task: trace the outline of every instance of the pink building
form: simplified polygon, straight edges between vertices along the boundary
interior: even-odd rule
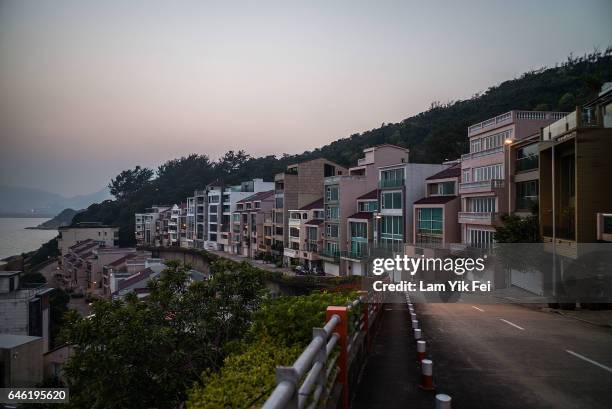
[[[454,165],[427,178],[425,184],[425,196],[413,203],[413,241],[416,247],[441,247],[447,244],[460,243],[461,239],[460,228],[458,222],[458,214],[461,208],[461,203],[458,193],[461,170],[461,165],[458,160]]]
[[[268,191],[260,192],[240,200],[236,204],[236,208],[232,215],[232,224],[230,253],[237,254],[252,258],[259,252],[259,243],[263,241],[263,226],[266,213],[271,211],[274,205],[274,189]]]
[[[508,191],[505,171],[507,167],[509,151],[505,146],[506,141],[517,141],[528,137],[553,122],[565,116],[565,113],[557,112],[523,111],[511,111],[468,127],[468,135],[470,146],[470,152],[462,156],[461,171],[461,182],[459,186],[459,193],[461,197],[461,211],[458,216],[461,227],[462,242],[479,247],[486,247],[493,242],[494,233],[499,213],[508,213]]]

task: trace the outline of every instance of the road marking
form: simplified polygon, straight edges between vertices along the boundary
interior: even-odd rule
[[[566,350],[566,352],[574,356],[583,360],[599,367],[610,372],[612,372],[612,368],[609,367],[599,363],[584,356],[570,350]]]
[[[481,312],[485,312],[486,311],[478,307],[474,306],[471,307]]]
[[[511,322],[504,319],[502,319],[500,318],[501,321],[506,323],[518,329],[523,330],[525,329]]]

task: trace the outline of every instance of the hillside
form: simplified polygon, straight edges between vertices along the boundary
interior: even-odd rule
[[[83,211],[83,210],[64,209],[57,215],[51,219],[44,222],[35,227],[29,227],[26,229],[41,230],[55,230],[63,226],[69,226],[72,222],[75,215]]]
[[[365,147],[385,143],[389,143],[410,148],[410,161],[439,163],[447,159],[455,159],[468,150],[467,129],[469,125],[513,109],[526,110],[547,110],[568,111],[594,97],[603,82],[612,80],[612,47],[604,51],[578,58],[569,57],[567,61],[552,68],[546,68],[526,73],[519,78],[506,81],[466,100],[443,103],[435,103],[426,111],[397,123],[392,123],[338,140],[318,149],[297,155],[271,156],[252,158],[242,152],[229,152],[220,160],[213,162],[205,155],[195,155],[169,161],[157,169],[156,178],[122,200],[108,201],[90,206],[86,211],[76,216],[73,222],[86,221],[99,221],[120,226],[120,245],[134,244],[134,213],[156,203],[173,203],[182,201],[194,191],[217,179],[223,179],[227,184],[258,177],[269,180],[289,164],[319,157],[324,157],[345,166],[354,165]]]

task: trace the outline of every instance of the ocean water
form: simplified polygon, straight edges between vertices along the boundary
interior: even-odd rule
[[[50,219],[46,218],[0,218],[0,260],[10,256],[16,255],[38,249],[44,243],[48,241],[57,235],[57,230],[36,230],[24,229],[27,227],[33,227]]]

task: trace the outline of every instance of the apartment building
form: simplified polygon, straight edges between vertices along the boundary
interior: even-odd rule
[[[371,262],[370,255],[370,249],[375,246],[375,227],[379,217],[378,208],[379,189],[375,189],[365,194],[360,196],[356,200],[356,212],[347,217],[346,231],[347,235],[347,250],[340,253],[341,260],[345,260],[347,268],[347,273],[351,275],[369,275]]]
[[[323,271],[320,259],[318,253],[322,245],[323,240],[324,204],[323,197],[298,209],[289,211],[288,232],[288,244],[283,251],[284,264],[290,266],[294,266],[301,265],[309,270]]]
[[[159,241],[158,220],[161,214],[170,208],[170,206],[164,205],[154,205],[147,209],[142,213],[135,213],[135,233],[136,241],[138,246],[156,246]]]
[[[602,215],[612,213],[612,191],[607,187],[606,178],[612,175],[612,161],[609,156],[612,151],[612,83],[606,83],[597,98],[581,107],[577,107],[572,113],[542,129],[542,143],[539,149],[539,213],[541,234],[546,242],[555,242],[557,253],[573,258],[577,256],[577,243],[592,243],[598,240],[598,224],[604,221]]]
[[[506,179],[508,182],[507,208],[509,213],[521,216],[527,216],[536,212],[539,200],[539,150],[541,143],[541,131],[523,139],[506,143],[509,154]]]
[[[73,226],[66,226],[58,228],[58,249],[61,256],[65,255],[72,246],[86,240],[90,240],[94,241],[101,246],[108,247],[113,247],[117,245],[118,239],[119,227],[105,225],[101,223],[93,222],[83,222]],[[60,258],[61,265],[61,257]]]
[[[566,115],[561,112],[521,111],[514,110],[473,125],[468,128],[468,133],[470,152],[461,157],[461,182],[459,186],[459,193],[461,197],[462,210],[459,214],[459,222],[461,226],[462,242],[476,247],[488,247],[493,241],[494,233],[499,214],[509,212],[509,190],[506,181],[506,171],[509,161],[509,149],[505,146],[529,137],[544,127]]]
[[[458,223],[458,214],[461,209],[461,203],[458,192],[461,173],[461,161],[446,163],[451,166],[425,179],[425,197],[414,202],[412,214],[413,220],[412,240],[414,244],[413,248],[438,248],[447,245],[461,242],[460,227]],[[409,255],[414,255],[411,251]]]
[[[428,177],[446,169],[449,165],[439,164],[423,164],[401,163],[379,168],[379,197],[380,209],[378,213],[375,233],[377,246],[381,249],[386,251],[404,253],[404,243],[413,243],[413,203],[425,196],[425,182]]]
[[[268,191],[260,192],[240,200],[236,204],[236,208],[232,215],[231,244],[229,252],[251,258],[255,257],[259,250],[257,245],[263,241],[263,229],[265,214],[272,210],[274,202],[274,189]]]
[[[357,166],[349,169],[348,175],[327,177],[324,182],[325,187],[324,202],[325,207],[324,242],[320,256],[324,262],[324,271],[330,275],[363,274],[364,259],[369,256],[367,242],[374,239],[378,215],[386,227],[392,216],[398,215],[393,221],[406,223],[404,201],[409,198],[411,204],[416,198],[412,191],[418,192],[423,189],[422,183],[425,177],[442,169],[442,165],[425,165],[409,164],[409,151],[401,147],[386,144],[369,148],[364,150],[364,157],[359,160]],[[379,212],[360,212],[358,199],[375,190],[381,178],[389,176],[388,167],[393,173],[399,175],[393,190],[386,190],[392,186],[381,182],[380,199],[384,200]],[[403,245],[405,238],[402,233],[400,241]],[[420,183],[419,187],[413,187],[412,183]],[[392,203],[394,197],[396,203]]]
[[[188,197],[186,200],[186,206],[184,218],[184,224],[185,236],[183,240],[181,240],[181,247],[190,248],[195,248],[196,230],[196,212],[195,197]]]
[[[94,247],[91,251],[91,255],[84,260],[86,280],[86,287],[88,291],[95,293],[102,293],[103,283],[102,284],[103,267],[115,261],[123,258],[129,255],[134,255],[139,254],[144,255],[146,254],[150,256],[150,252],[143,252],[139,251],[135,248],[116,248]]]
[[[347,170],[335,163],[325,159],[320,158],[288,166],[285,171],[276,175],[274,183],[275,197],[274,207],[271,213],[264,222],[264,235],[269,232],[269,239],[264,237],[264,244],[262,251],[269,245],[269,252],[282,257],[284,248],[288,246],[288,234],[289,210],[299,209],[304,206],[315,201],[323,196],[323,178],[346,174]]]
[[[274,182],[264,182],[263,179],[252,179],[254,180],[242,182],[240,185],[228,186],[220,182],[214,183],[208,186],[207,191],[207,204],[206,208],[207,212],[206,218],[207,238],[204,244],[205,249],[224,251],[230,251],[231,246],[230,237],[230,229],[232,213],[236,210],[236,203],[241,200],[256,193],[273,190],[274,186]]]
[[[49,345],[49,331],[50,319],[49,296],[54,290],[50,288],[41,287],[33,288],[27,288],[20,283],[20,271],[0,271],[0,334],[10,334],[14,335],[38,337],[42,338],[42,352],[48,351]]]

